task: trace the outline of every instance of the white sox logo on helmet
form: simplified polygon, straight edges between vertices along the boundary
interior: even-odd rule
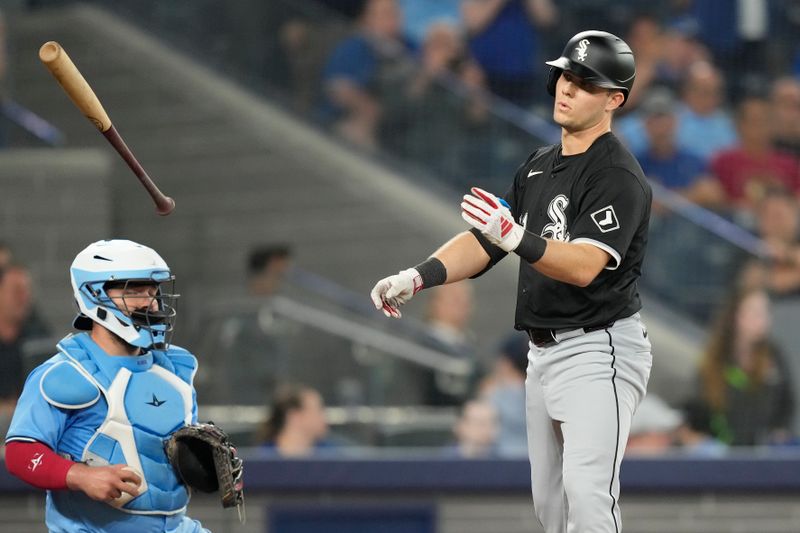
[[[565,195],[561,194],[552,199],[547,210],[548,216],[552,222],[544,226],[540,236],[564,242],[570,241],[570,236],[567,230],[566,209],[570,201]]]
[[[582,39],[579,43],[578,47],[576,49],[578,53],[578,59],[584,62],[587,57],[588,50],[588,46],[591,42],[587,39]]]

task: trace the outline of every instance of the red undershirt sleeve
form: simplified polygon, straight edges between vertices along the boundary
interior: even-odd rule
[[[39,442],[28,442],[12,441],[7,443],[5,454],[6,469],[13,475],[37,488],[49,490],[60,490],[67,489],[66,478],[68,471],[75,463],[58,455],[47,446]]]

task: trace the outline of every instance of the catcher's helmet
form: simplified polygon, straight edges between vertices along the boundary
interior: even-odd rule
[[[129,344],[143,348],[165,349],[168,345],[167,333],[172,332],[176,311],[174,305],[177,295],[172,288],[166,289],[165,284],[173,285],[174,278],[164,260],[153,249],[128,240],[108,240],[93,243],[79,253],[71,265],[70,274],[74,295],[80,311],[73,324],[76,329],[90,330],[94,321],[117,335]],[[106,292],[112,286],[127,288],[130,284],[153,284],[158,288],[155,297],[157,308],[144,310],[127,308],[127,301],[123,308],[118,307]]]
[[[545,63],[551,66],[547,82],[547,89],[550,95],[554,96],[557,81],[564,70],[571,72],[589,83],[600,87],[619,90],[623,92],[625,99],[621,105],[625,103],[634,82],[635,74],[635,64],[632,50],[622,39],[610,33],[596,30],[590,30],[576,34],[566,45],[560,58]]]

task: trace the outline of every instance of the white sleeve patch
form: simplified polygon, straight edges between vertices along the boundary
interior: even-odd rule
[[[601,249],[609,254],[613,261],[603,268],[607,270],[615,270],[621,265],[621,258],[618,252],[608,245],[593,239],[585,238],[579,238],[571,241],[573,243],[586,243]]]
[[[596,211],[590,215],[595,224],[602,233],[605,233],[619,229],[620,225],[613,206],[609,205]]]

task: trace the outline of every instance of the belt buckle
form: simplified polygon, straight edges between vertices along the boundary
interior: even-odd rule
[[[573,328],[575,329],[562,330],[561,332],[557,332],[553,335],[557,342],[561,342],[584,335],[587,331],[583,328]],[[563,335],[560,338],[559,335]]]

